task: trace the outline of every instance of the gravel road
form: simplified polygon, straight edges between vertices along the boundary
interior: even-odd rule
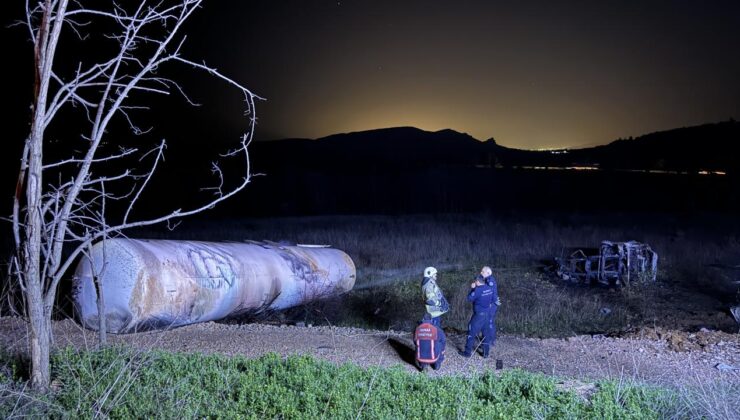
[[[464,342],[464,336],[449,336],[446,359],[440,371],[426,370],[424,374],[432,376],[459,374],[467,375],[495,368],[496,359],[502,360],[505,369],[518,367],[530,371],[555,375],[564,379],[587,381],[609,378],[677,386],[720,381],[740,382],[740,334],[705,331],[693,334],[665,331],[647,330],[624,337],[580,336],[563,339],[539,339],[501,335],[487,360],[477,355],[467,359],[459,356],[456,351]],[[351,362],[361,366],[385,366],[400,365],[410,371],[417,371],[413,365],[412,334],[407,331],[378,331],[344,327],[249,324],[232,325],[209,322],[168,330],[109,336],[109,341],[143,349],[160,349],[179,352],[216,353],[257,357],[268,352],[283,354],[306,354],[338,364]],[[83,329],[72,320],[54,321],[55,346],[95,347],[96,332]],[[28,325],[21,318],[0,318],[0,346],[11,352],[27,350]]]

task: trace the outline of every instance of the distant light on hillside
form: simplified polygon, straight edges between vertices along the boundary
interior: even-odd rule
[[[575,170],[580,171],[589,170],[587,171],[596,170],[600,170],[600,168],[596,166],[569,166],[565,167],[553,166],[521,166],[522,169],[546,170],[560,170],[558,171],[567,170]]]
[[[569,167],[565,169],[578,170],[599,170],[599,168],[595,166],[575,166],[573,167]]]
[[[534,149],[534,151],[543,152],[548,152],[552,154],[566,154],[570,152],[566,149],[561,149],[541,148],[536,148],[538,149]]]
[[[560,171],[565,171],[569,170],[574,171],[599,171],[603,169],[598,166],[514,166],[515,169],[537,170]],[[612,171],[636,173],[664,174],[675,175],[689,175],[693,172],[671,170],[649,169],[611,169]],[[722,176],[726,175],[726,171],[717,171],[701,170],[696,173],[700,175],[717,175]]]

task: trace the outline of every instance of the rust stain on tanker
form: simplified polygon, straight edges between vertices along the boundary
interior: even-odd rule
[[[155,312],[160,306],[165,294],[160,281],[156,277],[147,275],[146,270],[138,270],[134,294],[132,293],[129,305],[133,310],[135,316]]]

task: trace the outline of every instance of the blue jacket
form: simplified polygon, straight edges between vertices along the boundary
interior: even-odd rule
[[[497,292],[495,283],[493,287],[486,283],[477,287],[473,288],[466,299],[473,304],[474,313],[488,313],[493,305],[494,305],[497,298]]]
[[[493,297],[494,302],[498,300],[499,297],[497,291],[497,284],[496,280],[493,275],[483,278],[480,274],[476,277],[483,280],[484,283],[493,288],[494,298]]]

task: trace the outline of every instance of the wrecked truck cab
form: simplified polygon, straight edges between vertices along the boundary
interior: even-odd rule
[[[602,241],[600,248],[582,248],[573,250],[565,257],[555,258],[557,276],[564,280],[573,282],[590,284],[597,283],[609,286],[629,286],[634,283],[655,282],[657,273],[658,254],[646,244],[635,241],[620,242]]]

